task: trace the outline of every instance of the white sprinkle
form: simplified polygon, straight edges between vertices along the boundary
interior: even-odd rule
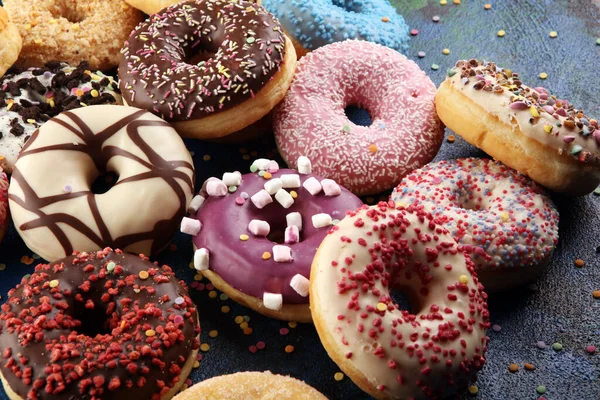
[[[314,177],[311,177],[305,181],[302,186],[313,196],[318,194],[322,189],[322,187],[318,180]]]

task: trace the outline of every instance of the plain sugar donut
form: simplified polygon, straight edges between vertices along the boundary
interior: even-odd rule
[[[52,261],[70,254],[75,250],[91,251],[110,246],[134,253],[155,254],[168,244],[186,210],[193,193],[194,169],[191,157],[182,140],[166,122],[148,112],[131,107],[108,105],[86,107],[63,113],[52,119],[39,128],[25,145],[13,171],[9,194],[9,202],[15,227],[29,248],[45,259]],[[98,176],[108,171],[116,172],[119,180],[105,194],[94,194],[90,186]]]
[[[2,77],[11,66],[16,62],[22,47],[22,39],[17,28],[9,19],[8,15],[2,6],[0,6],[0,77]]]
[[[488,339],[484,331],[490,326],[486,295],[474,271],[474,265],[444,228],[435,224],[432,215],[414,208],[395,208],[393,202],[381,203],[373,207],[366,206],[350,214],[332,229],[319,248],[314,260],[311,272],[310,296],[313,321],[322,342],[329,355],[358,386],[378,399],[442,399],[458,394],[483,366]],[[393,289],[401,290],[411,300],[412,312],[400,309],[390,294]]]
[[[504,289],[522,284],[536,277],[549,262],[558,241],[558,213],[552,202],[543,189],[525,176],[499,162],[487,159],[468,158],[453,160],[446,160],[430,164],[409,174],[393,192],[390,199],[397,204],[421,206],[430,213],[448,230],[476,264],[479,278],[487,291]]]
[[[60,60],[75,66],[82,61],[88,61],[91,69],[105,70],[118,66],[119,51],[132,30],[142,21],[142,14],[122,0],[4,0],[3,2],[12,22],[16,25],[23,40],[23,46],[17,65],[25,67],[42,67],[50,60]]]
[[[358,195],[378,193],[396,186],[406,174],[430,161],[438,151],[443,138],[443,127],[436,115],[434,101],[435,85],[416,64],[394,50],[369,42],[350,40],[318,48],[300,60],[294,80],[282,103],[275,109],[274,128],[277,145],[284,160],[292,169],[300,156],[305,156],[312,160],[314,173],[334,180]],[[343,110],[351,104],[368,109],[373,121],[370,127],[358,126],[350,121]]]

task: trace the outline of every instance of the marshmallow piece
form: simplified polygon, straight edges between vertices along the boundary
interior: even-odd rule
[[[293,225],[291,225],[286,228],[284,236],[285,243],[286,243],[290,244],[299,242],[299,230],[297,226]]]
[[[196,270],[201,271],[208,270],[209,268],[209,250],[205,248],[200,248],[195,251],[194,256],[194,266]]]
[[[252,219],[248,225],[248,229],[253,235],[258,236],[265,236],[265,237],[269,234],[270,230],[270,226],[268,222],[260,220]]]
[[[199,195],[195,195],[192,199],[188,207],[188,211],[191,215],[195,213],[200,209],[203,204],[205,200],[204,196]]]
[[[300,177],[298,174],[282,174],[280,179],[281,179],[283,186],[283,188],[298,188],[301,186],[301,182]]]
[[[299,295],[303,297],[307,297],[309,293],[309,287],[310,283],[309,279],[308,279],[302,275],[298,274],[297,274],[290,280],[290,285]]]
[[[290,207],[294,202],[294,200],[292,196],[285,190],[283,189],[279,189],[275,195],[275,199],[286,209]]]
[[[268,166],[271,161],[271,160],[263,158],[262,158],[255,160],[252,165],[257,167],[258,170],[267,170]]]
[[[302,186],[313,196],[317,194],[321,191],[322,187],[318,180],[315,177],[311,177],[305,181]]]
[[[274,245],[272,249],[273,257],[273,258],[275,262],[289,262],[293,260],[291,253],[291,248],[287,246],[281,245]]]
[[[220,196],[218,197],[225,196],[228,192],[228,188],[223,181],[216,179],[207,182],[206,186],[206,190],[209,196]]]
[[[287,214],[286,217],[287,226],[295,226],[299,229],[297,230],[302,230],[302,217],[300,213],[298,212],[294,212]]]
[[[272,173],[279,171],[280,168],[278,163],[274,160],[271,160],[267,166],[267,170]]]
[[[320,228],[330,226],[332,223],[332,217],[328,214],[324,213],[320,213],[312,216],[312,222],[314,227],[316,228]]]
[[[320,183],[326,196],[336,196],[341,194],[341,189],[339,185],[333,180],[329,179],[323,179]]]
[[[183,233],[194,236],[198,234],[200,231],[202,227],[202,225],[200,221],[196,219],[185,217],[183,217],[180,227],[180,231]]]
[[[268,309],[277,311],[281,310],[283,303],[282,295],[280,294],[276,294],[272,293],[264,292],[263,297],[263,302],[264,306]]]
[[[283,188],[282,180],[279,178],[273,178],[271,179],[266,181],[264,185],[264,189],[271,195],[278,193],[276,192]]]
[[[312,168],[311,161],[305,156],[300,156],[297,161],[298,169],[298,171],[302,174],[309,174],[312,172]]]
[[[223,174],[222,182],[228,187],[231,186],[238,186],[240,185],[242,180],[241,173],[237,172],[227,172]]]
[[[255,194],[250,198],[252,202],[258,209],[262,209],[263,208],[267,205],[273,202],[273,200],[269,194],[266,190],[261,190]]]

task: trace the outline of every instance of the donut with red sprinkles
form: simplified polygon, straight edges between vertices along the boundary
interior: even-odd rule
[[[377,399],[440,399],[454,396],[466,387],[484,365],[488,339],[485,333],[490,324],[486,295],[476,275],[473,262],[461,249],[446,229],[437,224],[431,214],[413,206],[396,208],[392,201],[371,207],[365,206],[351,213],[330,230],[316,254],[311,271],[310,288],[310,304],[314,323],[321,340],[329,355],[356,384]],[[392,297],[396,289],[408,295],[411,311],[401,308]]]
[[[480,158],[466,158],[454,160],[446,160],[428,165],[409,174],[393,192],[390,198],[397,204],[421,206],[445,226],[470,256],[478,268],[478,275],[487,290],[503,289],[524,283],[539,274],[550,260],[558,240],[559,213],[543,189],[525,176],[499,162]]]
[[[33,274],[9,291],[9,296],[0,313],[0,370],[4,387],[11,399],[123,399],[127,398],[161,400],[170,399],[182,386],[193,365],[200,345],[198,336],[200,331],[197,312],[184,284],[176,279],[170,267],[149,262],[147,257],[130,255],[107,248],[101,251],[86,253],[76,252],[71,256],[52,263],[38,265]]]

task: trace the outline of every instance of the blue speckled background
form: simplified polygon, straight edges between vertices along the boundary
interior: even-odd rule
[[[537,385],[546,385],[546,399],[600,399],[600,353],[589,355],[584,348],[589,345],[600,347],[600,300],[593,299],[591,291],[600,289],[600,258],[595,249],[600,244],[599,225],[600,197],[590,196],[575,199],[553,195],[561,215],[559,246],[547,271],[539,280],[525,288],[512,292],[493,295],[490,300],[491,320],[502,329],[488,332],[491,340],[487,355],[488,361],[477,382],[479,393],[475,396],[464,394],[465,399],[538,399]],[[391,0],[412,27],[420,31],[412,40],[408,56],[418,62],[437,85],[442,81],[446,71],[459,58],[485,58],[521,73],[523,82],[534,86],[543,85],[561,97],[570,99],[593,117],[600,118],[600,104],[598,87],[600,67],[600,46],[596,45],[596,38],[600,36],[600,1],[534,0],[463,1],[459,6],[450,1],[443,7],[438,1],[412,0]],[[269,370],[303,379],[332,399],[364,399],[369,398],[347,378],[337,383],[332,377],[339,369],[328,358],[312,325],[299,325],[282,336],[279,329],[288,327],[287,323],[267,319],[228,300],[210,299],[208,290],[192,290],[192,297],[199,306],[202,328],[202,342],[211,345],[190,377],[195,382],[217,375],[246,370]],[[187,141],[189,148],[194,152],[198,186],[209,176],[237,169],[246,171],[252,159],[261,156],[273,157],[276,153],[272,138],[237,146]],[[8,290],[34,268],[21,262],[22,255],[33,256],[12,228],[0,246],[0,293],[4,299]],[[166,250],[157,260],[173,266],[179,277],[193,283],[194,270],[187,268],[192,256],[191,239],[178,233],[173,242],[177,250]],[[444,143],[437,159],[475,156],[484,154],[458,138],[454,143]],[[238,315],[249,315],[253,333],[247,337],[233,320]],[[550,348],[542,350],[536,346],[536,341],[560,342],[565,348],[558,353]],[[261,340],[267,347],[253,355],[247,348]],[[509,373],[508,367],[512,362],[521,366],[518,373]],[[582,268],[576,268],[573,261],[580,257],[587,264]],[[535,371],[524,371],[523,363],[535,364]],[[296,347],[290,355],[283,351],[288,343]],[[542,82],[537,75],[544,70],[550,76]],[[496,37],[497,30],[506,30],[505,38]],[[551,30],[559,33],[555,40],[548,37]],[[485,1],[493,5],[492,10],[483,10]],[[208,337],[211,330],[218,330],[217,338]],[[426,51],[426,58],[418,59],[418,51]],[[440,23],[431,22],[434,15],[440,15]],[[443,48],[451,49],[451,55],[442,55]],[[223,314],[221,308],[226,305],[232,310]],[[431,70],[431,64],[439,64],[439,71]],[[0,399],[7,399],[2,391]]]

